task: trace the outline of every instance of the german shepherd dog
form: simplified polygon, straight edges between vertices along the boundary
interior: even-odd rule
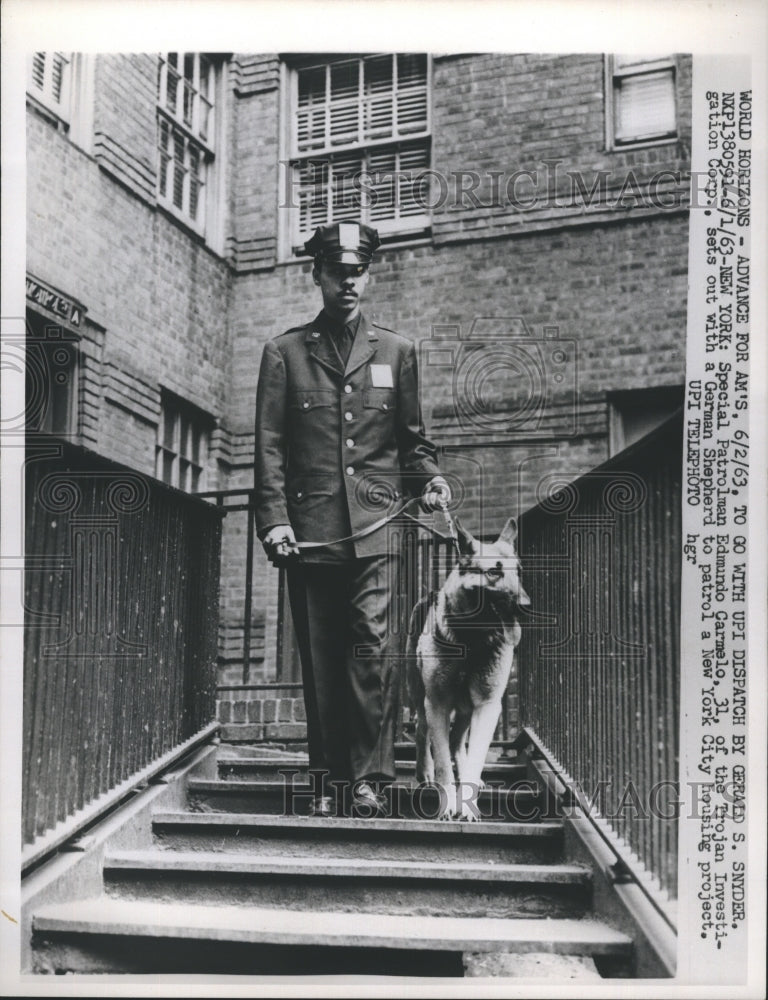
[[[416,712],[417,781],[435,783],[441,787],[441,819],[479,820],[476,803],[483,767],[498,719],[521,630],[518,620],[518,609],[531,603],[520,582],[520,564],[516,551],[517,524],[510,518],[494,544],[479,542],[456,521],[460,559],[440,590],[433,592],[417,604],[412,614],[406,656],[408,687],[412,710]],[[454,758],[462,795],[458,803],[452,760]]]

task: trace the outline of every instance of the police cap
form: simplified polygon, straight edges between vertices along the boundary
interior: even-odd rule
[[[319,259],[345,264],[369,264],[374,253],[381,244],[378,232],[374,229],[356,221],[342,221],[331,225],[319,226],[304,247],[305,252]]]

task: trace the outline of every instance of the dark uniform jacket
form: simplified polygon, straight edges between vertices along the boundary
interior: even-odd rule
[[[413,342],[362,318],[345,368],[319,316],[311,323],[288,331],[265,344],[258,381],[255,452],[256,526],[261,539],[273,525],[291,523],[298,541],[334,540],[359,532],[402,505],[405,495],[419,495],[429,480],[438,473],[435,448],[425,436],[419,405],[416,354]],[[387,532],[377,531],[365,538],[334,549],[305,550],[304,558],[322,561],[387,554]]]

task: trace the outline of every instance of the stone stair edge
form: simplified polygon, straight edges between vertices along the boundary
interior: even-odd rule
[[[245,857],[210,851],[182,851],[149,849],[145,850],[112,852],[104,858],[104,871],[130,870],[221,873],[232,874],[279,874],[293,877],[322,876],[340,876],[360,878],[391,877],[422,880],[501,881],[513,883],[586,885],[592,878],[591,870],[581,865],[567,864],[511,864],[487,862],[413,861],[383,859],[327,858],[269,855]]]
[[[598,955],[626,953],[632,946],[630,937],[594,918],[514,918],[390,915],[371,913],[362,922],[359,914],[330,911],[322,912],[294,910],[285,912],[249,906],[239,908],[166,903],[147,903],[98,897],[75,902],[46,904],[33,915],[34,929],[39,932],[133,935],[239,941],[261,944],[385,947],[430,950],[531,952]]]
[[[455,836],[502,837],[522,836],[527,837],[556,836],[562,833],[565,824],[560,820],[547,820],[535,822],[509,822],[502,824],[494,822],[450,823],[438,820],[394,819],[358,819],[343,817],[328,819],[306,816],[290,816],[247,813],[179,812],[156,812],[152,818],[153,825],[171,825],[205,827],[268,827],[288,830],[305,829],[345,832],[369,831],[379,833],[391,833],[410,832],[435,834],[439,837]]]
[[[189,778],[188,787],[193,790],[215,791],[219,790],[230,791],[236,790],[243,791],[251,790],[269,792],[285,789],[287,783],[283,780],[257,779],[225,779]],[[523,787],[485,787],[480,789],[481,793],[521,793],[544,797],[544,793],[534,780],[525,778]],[[390,789],[410,789],[419,786],[410,780],[397,779],[386,786]],[[303,782],[293,782],[291,786],[296,794],[309,794],[314,787],[311,783]],[[424,784],[420,787],[437,787],[433,785]]]
[[[282,756],[275,753],[261,756],[234,755],[230,756],[222,755],[217,756],[217,762],[220,766],[233,768],[264,767],[294,765],[308,769],[308,755],[287,753]],[[483,773],[491,773],[506,774],[526,770],[526,765],[521,762],[490,762],[484,766]],[[395,771],[415,771],[416,762],[407,758],[395,761]]]

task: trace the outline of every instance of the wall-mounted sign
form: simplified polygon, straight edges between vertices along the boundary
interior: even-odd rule
[[[85,311],[84,307],[74,300],[56,291],[37,279],[27,274],[26,281],[26,296],[28,300],[44,308],[58,318],[76,328],[80,328]]]

